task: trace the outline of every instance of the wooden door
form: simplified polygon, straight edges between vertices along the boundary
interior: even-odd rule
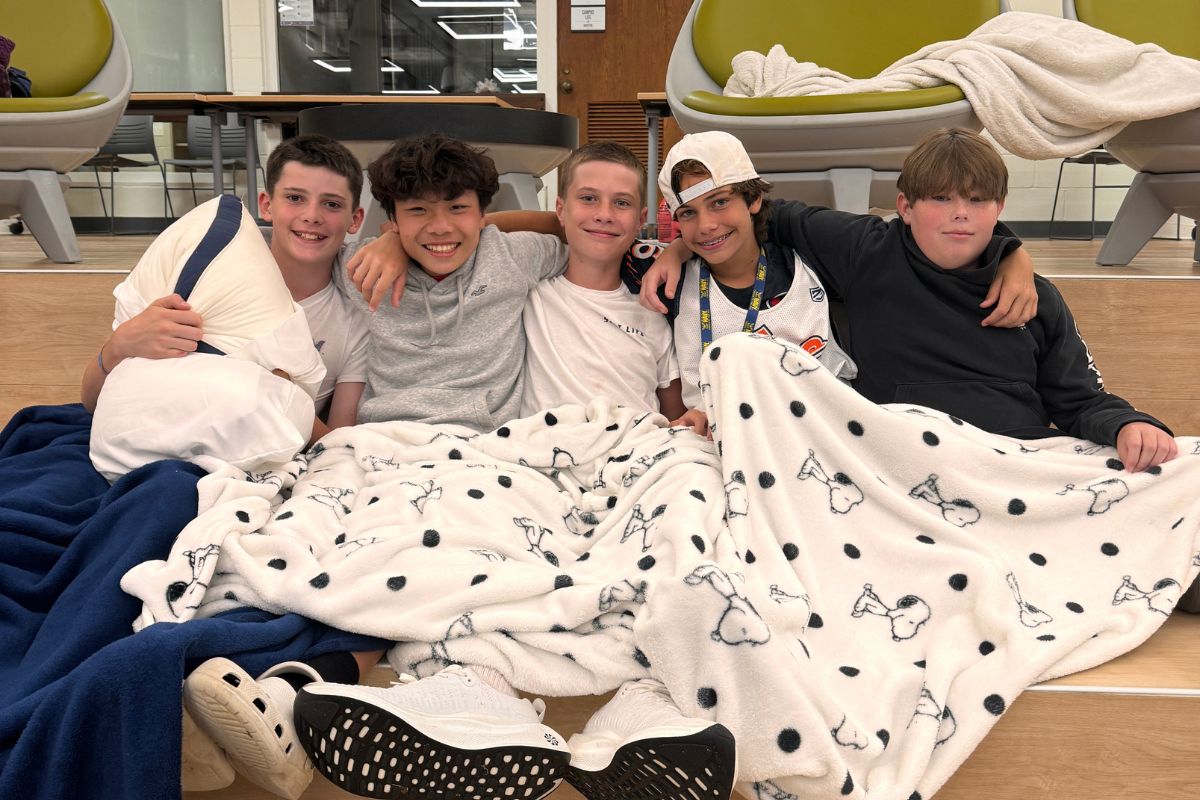
[[[558,112],[575,115],[580,121],[580,143],[609,138],[627,145],[645,161],[647,154],[647,137],[645,119],[637,98],[638,92],[664,92],[666,68],[676,38],[692,0],[607,0],[605,7],[606,29],[602,32],[571,32],[571,0],[558,0]],[[678,128],[668,120],[664,142],[660,141],[660,154],[680,137]]]

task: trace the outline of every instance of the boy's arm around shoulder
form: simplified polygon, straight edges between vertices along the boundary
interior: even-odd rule
[[[1073,436],[1102,444],[1121,446],[1120,435],[1125,427],[1133,423],[1142,423],[1161,432],[1165,438],[1170,438],[1172,432],[1165,424],[1148,414],[1138,411],[1124,399],[1105,390],[1102,377],[1086,345],[1078,333],[1074,318],[1058,290],[1047,280],[1039,277],[1040,311],[1030,330],[1038,345],[1038,395],[1057,428]],[[1159,437],[1150,435],[1146,443],[1157,448]],[[1139,464],[1141,452],[1133,455],[1127,466]],[[1126,453],[1132,453],[1132,448],[1127,441]]]
[[[565,271],[568,254],[568,248],[565,242],[554,234],[530,231],[517,231],[505,232],[488,225],[480,239],[480,249],[488,246],[489,241],[498,242],[514,265],[531,280],[530,289],[539,281],[559,275]],[[484,257],[491,257],[491,253],[485,253]]]
[[[768,238],[776,244],[796,252],[817,274],[827,292],[836,299],[846,299],[860,271],[878,266],[878,258],[865,259],[864,253],[869,243],[887,236],[888,223],[875,215],[850,213],[793,200],[771,200],[768,218]]]

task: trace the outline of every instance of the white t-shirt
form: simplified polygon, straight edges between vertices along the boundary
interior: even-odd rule
[[[330,282],[325,288],[299,302],[305,313],[313,339],[313,343],[326,368],[325,378],[321,384],[315,402],[318,414],[324,414],[337,383],[365,383],[367,374],[368,322],[365,315],[352,305]]]
[[[525,386],[520,413],[528,415],[566,403],[586,404],[598,396],[605,396],[618,403],[657,412],[656,389],[666,387],[680,375],[674,354],[670,327],[663,315],[644,309],[624,285],[609,291],[587,289],[571,283],[564,275],[541,281],[530,296],[523,313],[523,322],[528,342],[525,363]]]

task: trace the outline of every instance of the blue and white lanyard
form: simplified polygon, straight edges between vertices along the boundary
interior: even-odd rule
[[[708,264],[701,259],[699,275],[699,293],[702,352],[706,351],[713,341],[713,332],[710,293],[711,276]],[[767,259],[764,248],[760,247],[755,281],[742,332],[753,332],[762,301],[765,290],[765,282]]]

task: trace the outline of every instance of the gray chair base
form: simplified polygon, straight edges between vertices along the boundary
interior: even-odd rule
[[[1157,232],[1174,212],[1194,219],[1200,217],[1200,172],[1187,173],[1159,174],[1140,173],[1136,175],[1107,235],[1096,259],[1098,265],[1127,265]],[[1200,262],[1200,238],[1192,258]]]
[[[0,172],[0,212],[8,210],[19,211],[23,222],[48,257],[56,263],[75,263],[82,260],[63,191],[69,184],[69,178],[49,170],[25,170],[18,172]]]

